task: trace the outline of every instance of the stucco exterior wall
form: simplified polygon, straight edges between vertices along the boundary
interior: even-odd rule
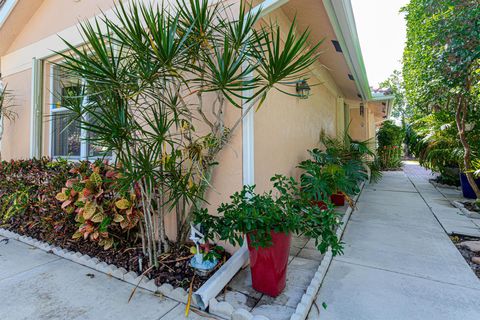
[[[283,174],[289,176],[298,176],[297,164],[308,157],[307,150],[320,146],[319,141],[319,136],[322,129],[329,135],[336,135],[336,98],[320,86],[312,88],[312,94],[309,99],[304,100],[277,92],[273,92],[262,107],[255,115],[255,180],[258,191],[263,191],[271,188],[270,179],[274,174]]]
[[[5,120],[4,125],[4,129],[1,146],[1,150],[2,160],[19,159],[24,159],[29,157],[30,151],[30,143],[31,87],[31,69],[5,77],[3,80],[14,97],[14,105],[12,109],[16,114],[16,119],[12,122]]]
[[[50,35],[55,34],[66,28],[74,25],[78,22],[93,16],[112,7],[115,1],[111,0],[84,0],[80,1],[70,0],[44,0],[33,16],[25,26],[17,26],[24,29],[19,34],[6,52],[9,53],[22,48]]]
[[[363,141],[367,139],[367,112],[366,110],[363,116],[360,115],[360,111],[358,106],[350,106],[350,123],[349,132],[352,139],[356,140]]]

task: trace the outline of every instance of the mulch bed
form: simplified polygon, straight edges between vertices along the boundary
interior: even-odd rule
[[[74,252],[78,252],[94,257],[108,264],[112,264],[118,267],[141,274],[148,269],[148,258],[143,255],[141,247],[130,247],[125,244],[119,243],[117,247],[105,250],[93,242],[81,239],[77,240],[73,240],[70,235],[74,233],[75,229],[71,230],[64,230],[65,234],[61,233],[57,233],[45,232],[39,224],[26,227],[21,219],[12,219],[11,224],[3,227],[21,235],[29,236],[36,239]],[[150,270],[145,276],[150,279],[155,279],[156,284],[159,285],[166,283],[170,284],[174,287],[181,287],[188,291],[191,282],[194,275],[194,269],[189,265],[191,256],[190,247],[186,245],[180,246],[176,246],[172,243],[172,248],[169,253],[161,255],[159,268]],[[196,290],[204,284],[213,273],[213,271],[208,277],[203,277],[196,275],[194,280],[193,289]],[[231,256],[228,253],[224,252],[217,269]]]
[[[472,262],[472,258],[476,256],[480,256],[480,254],[472,252],[467,248],[461,246],[458,244],[464,241],[480,241],[480,238],[466,236],[458,235],[454,235],[449,237],[451,238],[451,239],[466,261],[472,269],[479,279],[480,279],[480,265]]]

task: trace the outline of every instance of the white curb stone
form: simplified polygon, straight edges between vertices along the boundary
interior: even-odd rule
[[[108,273],[108,264],[105,263],[105,262],[102,262],[98,263],[95,267],[96,270],[101,272],[104,273]]]
[[[139,287],[140,287],[147,290],[155,292],[159,289],[158,288],[155,283],[155,280],[153,279],[149,280],[151,279],[143,278],[139,285]]]
[[[232,305],[230,303],[226,302],[218,302],[217,304],[211,305],[209,309],[211,313],[217,314],[223,316],[227,316],[225,317],[230,318],[232,315],[234,311],[234,309]]]
[[[179,287],[171,291],[168,296],[169,297],[173,299],[186,304],[188,301],[188,294],[183,288]]]
[[[124,278],[128,271],[125,268],[121,267],[112,272],[112,276],[119,279],[124,280]]]
[[[253,315],[248,311],[244,309],[240,308],[239,308],[232,313],[231,319],[234,320],[251,320],[253,317]]]
[[[99,259],[97,258],[92,258],[87,261],[86,266],[87,266],[93,269],[97,269],[96,268],[99,263]]]
[[[136,272],[130,271],[128,272],[124,272],[126,273],[122,274],[122,279],[127,282],[133,285],[135,285],[137,284],[136,280],[138,276]],[[126,271],[124,268],[120,268],[122,269]],[[114,275],[113,272],[112,275]]]
[[[158,287],[158,291],[165,296],[169,296],[170,294],[173,290],[173,286],[171,284],[165,283]]]

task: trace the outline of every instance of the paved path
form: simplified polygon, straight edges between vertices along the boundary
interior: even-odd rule
[[[416,162],[408,161],[404,164],[404,169],[409,179],[413,184],[435,216],[447,234],[457,234],[476,237],[480,237],[480,220],[477,214],[469,214],[467,215],[457,208],[451,205],[451,201],[460,201],[465,200],[460,189],[461,188],[441,187],[442,186],[434,187],[428,180],[432,178],[431,172],[421,167]]]
[[[401,320],[425,319],[446,320],[480,320],[480,281],[474,274],[449,238],[433,213],[431,207],[442,210],[451,206],[428,181],[429,175],[415,167],[407,171],[411,178],[402,172],[387,172],[380,183],[366,186],[358,202],[358,210],[354,212],[344,234],[345,254],[334,258],[310,314],[309,319],[347,320],[351,319],[360,320]],[[430,206],[426,203],[425,198],[431,199]],[[327,304],[326,311],[322,307],[322,302]]]
[[[185,305],[169,299],[157,296],[149,292],[139,288],[130,303],[127,302],[133,288],[132,285],[86,267],[45,252],[15,240],[7,240],[0,236],[0,319],[5,320],[56,320],[91,319],[97,320],[110,319],[114,320],[145,319],[179,320],[184,318]],[[205,319],[191,312],[188,319]]]

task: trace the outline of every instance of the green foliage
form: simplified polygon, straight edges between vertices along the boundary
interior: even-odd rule
[[[350,196],[360,193],[359,182],[367,180],[368,176],[361,162],[355,159],[341,159],[330,149],[324,152],[318,149],[315,149],[308,152],[312,158],[301,162],[298,166],[302,171],[300,181],[302,192],[308,199],[328,203],[332,194],[340,193],[344,195],[352,206],[353,204]]]
[[[19,230],[26,229],[40,230],[49,237],[54,237],[58,233],[68,232],[69,226],[74,226],[64,216],[60,207],[55,199],[55,195],[62,187],[68,178],[68,172],[71,168],[71,164],[61,161],[51,161],[46,158],[41,159],[2,161],[0,164],[0,220],[7,226],[14,226],[19,228]]]
[[[377,133],[378,148],[377,151],[380,163],[381,169],[393,169],[401,167],[402,148],[402,144],[405,136],[405,131],[400,127],[394,124],[393,120],[388,120],[383,122]]]
[[[480,4],[475,0],[441,0],[437,1],[423,0],[413,0],[402,10],[406,13],[407,29],[407,41],[404,56],[404,63],[403,74],[408,102],[418,112],[426,114],[437,108],[454,111],[457,103],[457,97],[462,96],[472,98],[471,94],[472,86],[478,79],[480,51]]]
[[[65,97],[66,107],[73,114],[72,121],[77,121],[88,132],[90,142],[114,153],[122,175],[123,192],[130,192],[136,185],[140,189],[139,200],[144,211],[143,220],[144,253],[149,255],[150,264],[158,264],[157,254],[168,248],[163,219],[168,212],[176,211],[180,241],[185,240],[192,212],[202,206],[219,153],[229,142],[241,123],[242,115],[228,128],[225,122],[225,115],[231,107],[240,107],[240,101],[249,104],[249,108],[259,107],[273,89],[290,95],[296,80],[304,76],[310,66],[317,61],[319,43],[309,43],[309,29],[298,33],[295,21],[284,31],[274,22],[257,27],[260,12],[252,13],[247,3],[242,1],[238,11],[233,11],[221,1],[214,4],[206,0],[176,0],[166,8],[163,3],[159,5],[118,2],[114,9],[115,20],[106,16],[81,24],[80,31],[86,45],[80,48],[65,40],[70,52],[60,54],[64,59],[60,67],[74,77],[81,78],[84,85],[78,97]]]
[[[478,153],[480,136],[478,112],[480,105],[480,3],[476,0],[413,0],[402,10],[406,13],[407,29],[407,40],[404,56],[403,74],[408,105],[413,108],[415,129],[422,131],[430,131],[430,133],[409,134],[409,141],[415,153],[419,154],[424,165],[444,174],[452,164],[460,166],[467,175],[474,191],[480,196],[480,191],[473,182],[472,171],[472,161],[479,157]],[[432,124],[432,128],[416,123],[416,121]]]
[[[23,188],[14,192],[10,194],[3,194],[0,200],[0,218],[4,224],[6,222],[14,216],[23,214],[27,209],[29,205],[29,187]]]
[[[321,132],[320,139],[321,144],[326,148],[325,152],[339,159],[340,162],[345,163],[351,160],[355,160],[362,163],[362,164],[370,169],[370,182],[377,182],[381,177],[381,173],[377,165],[378,162],[376,154],[372,151],[371,147],[372,141],[368,140],[364,141],[359,141],[352,139],[348,132],[348,126],[341,137],[330,137],[323,131]]]
[[[314,239],[317,249],[324,253],[331,247],[333,254],[340,254],[342,250],[342,245],[336,234],[336,230],[339,225],[338,215],[331,206],[324,210],[311,203],[310,199],[305,198],[300,191],[297,182],[292,178],[277,175],[271,178],[275,190],[260,194],[256,194],[254,186],[244,186],[243,190],[232,195],[230,203],[223,203],[218,209],[219,216],[211,216],[206,209],[197,211],[195,215],[195,222],[200,223],[205,227],[207,239],[219,239],[228,241],[234,245],[243,245],[244,236],[248,234],[251,240],[251,245],[255,247],[268,247],[272,245],[271,231],[282,233],[294,233],[301,234]]]

